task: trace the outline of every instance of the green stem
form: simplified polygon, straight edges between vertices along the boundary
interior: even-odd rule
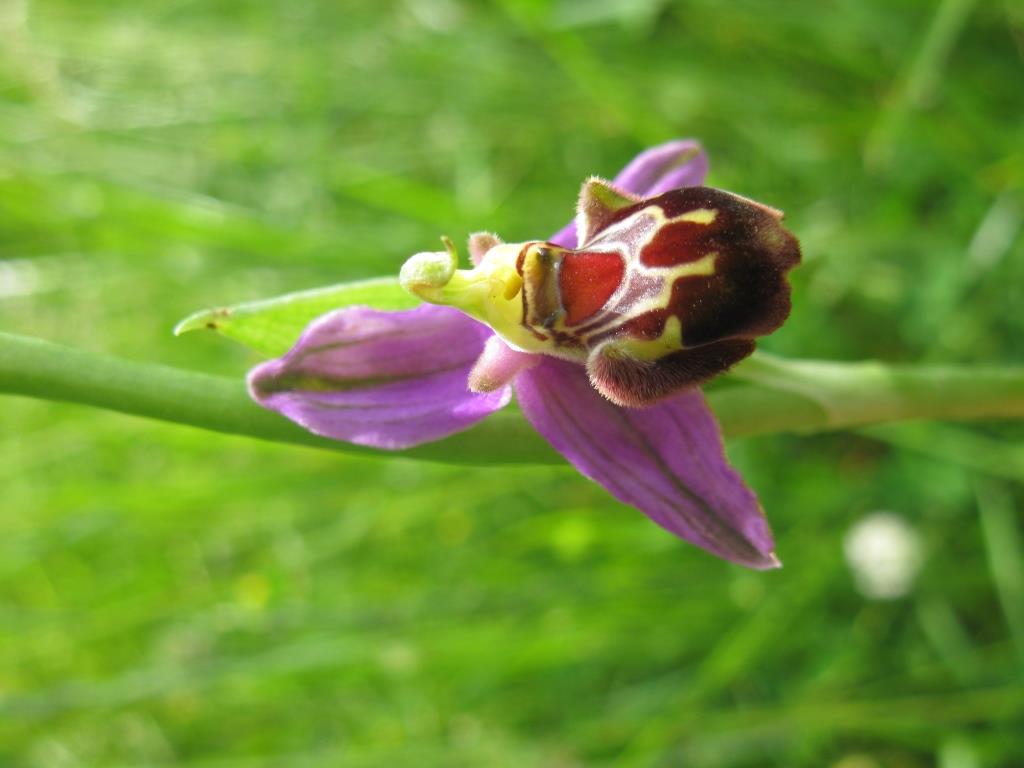
[[[821,412],[821,421],[789,422],[788,415],[779,415],[779,430],[800,432],[842,429],[888,422],[925,419],[942,420],[1009,419],[1024,418],[1024,366],[933,366],[889,365],[871,361],[853,363],[801,360],[792,361],[758,353],[733,369],[730,377],[763,387],[783,391],[817,404]],[[756,427],[755,432],[766,431]]]
[[[760,355],[736,368],[731,384],[716,388],[707,395],[727,437],[786,432],[812,432],[909,419],[1024,418],[1024,367],[979,368],[886,366],[874,363],[789,362]],[[376,453],[380,451],[316,437],[281,417],[254,404],[247,395],[243,381],[156,365],[133,362],[0,332],[0,393],[83,404],[225,433],[351,452]],[[472,429],[442,441],[403,452],[403,456],[463,464],[552,463],[562,460],[513,409],[495,414]]]
[[[261,408],[250,399],[243,380],[178,369],[162,365],[133,362],[110,356],[57,345],[49,342],[0,332],[0,394],[20,395],[40,399],[77,403],[144,417],[199,427],[212,431],[348,452],[380,455],[379,450],[318,437],[273,412]],[[478,427],[446,440],[402,452],[404,456],[456,463],[473,464],[557,462],[561,458],[514,412],[494,414]]]

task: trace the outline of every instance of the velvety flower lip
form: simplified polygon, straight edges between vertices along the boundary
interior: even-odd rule
[[[771,532],[756,498],[726,459],[718,426],[699,389],[691,387],[670,395],[660,391],[657,402],[642,408],[623,408],[597,389],[574,351],[550,355],[512,346],[490,329],[505,319],[494,306],[515,310],[517,285],[523,284],[522,269],[500,261],[495,272],[487,272],[488,252],[522,247],[505,245],[494,235],[480,233],[470,238],[470,255],[485,279],[450,283],[461,299],[482,305],[487,326],[450,307],[428,304],[406,312],[382,312],[358,306],[339,310],[315,320],[286,355],[255,368],[248,380],[255,400],[321,435],[386,449],[406,448],[463,430],[508,402],[512,387],[524,416],[570,463],[621,501],[639,509],[662,528],[729,561],[760,569],[778,567]],[[592,181],[600,214],[612,221],[635,202],[702,184],[708,160],[696,141],[679,139],[647,150],[628,164],[612,183]],[[455,254],[420,254],[403,268],[403,282],[416,283],[427,300],[445,300],[431,285],[446,285],[454,276]],[[583,215],[539,247],[576,248],[579,224],[592,231],[594,223]],[[783,243],[787,261],[779,267],[781,275],[800,257],[795,240]],[[699,225],[714,221],[714,213],[700,207],[682,217]],[[750,203],[752,216],[781,217],[776,211]],[[788,287],[785,280],[782,309],[788,312]],[[787,236],[772,231],[768,236],[774,243]],[[674,196],[659,215],[668,217]],[[644,377],[642,365],[628,375]]]

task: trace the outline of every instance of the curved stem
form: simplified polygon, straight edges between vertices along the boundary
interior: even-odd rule
[[[908,419],[1024,418],[1024,367],[990,367],[984,368],[887,366],[876,363],[840,363],[782,360],[761,355],[736,368],[729,385],[716,388],[707,395],[727,437],[784,432],[814,432]],[[0,393],[84,404],[130,414],[194,426],[213,431],[350,452],[381,453],[376,450],[320,438],[250,401],[243,381],[159,365],[139,363],[0,332]],[[513,409],[493,415],[472,429],[442,441],[403,452],[403,456],[462,464],[551,463],[563,461]]]

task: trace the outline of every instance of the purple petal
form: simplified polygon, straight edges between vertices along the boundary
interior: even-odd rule
[[[687,186],[699,186],[703,183],[708,171],[708,158],[698,142],[693,140],[676,140],[646,150],[629,163],[614,179],[614,184],[623,190],[645,197],[651,197],[676,188]]]
[[[315,433],[331,438],[386,449],[400,449],[436,440],[467,428],[508,403],[512,390],[506,386],[485,394],[471,393],[467,387],[468,375],[492,331],[453,308],[425,305],[408,311],[386,312],[363,307],[349,307],[322,316],[309,325],[293,348],[281,358],[263,363],[249,373],[249,390],[258,403],[283,415]]]
[[[697,186],[703,183],[708,171],[708,159],[699,142],[692,140],[676,140],[647,149],[631,161],[613,180],[614,185],[624,191],[645,197],[651,197],[676,188],[687,186]],[[575,247],[577,242],[575,222],[571,222],[550,239],[551,243],[570,248]]]
[[[488,339],[482,352],[469,375],[468,384],[470,390],[476,392],[491,392],[510,383],[522,371],[541,362],[541,356],[512,349],[502,339],[495,335]]]
[[[726,460],[717,423],[698,390],[689,390],[642,410],[617,407],[593,390],[581,365],[546,357],[541,364],[520,374],[515,383],[517,399],[524,414],[534,427],[584,475],[596,481],[621,501],[637,507],[661,527],[725,559],[758,569],[778,567],[771,533],[756,498]]]

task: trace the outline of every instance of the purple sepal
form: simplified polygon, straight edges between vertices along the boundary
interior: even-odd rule
[[[646,150],[629,163],[614,179],[614,184],[624,190],[645,197],[651,197],[681,187],[702,185],[708,172],[708,159],[699,142],[692,140],[675,140]]]
[[[537,367],[521,372],[515,381],[516,397],[524,414],[534,427],[583,474],[599,483],[620,501],[638,508],[662,528],[725,559],[757,569],[778,567],[771,533],[757,499],[727,461],[716,421],[698,390],[689,390],[643,410],[617,407],[594,390],[581,366],[553,358],[545,358]]]
[[[509,402],[512,388],[506,386],[481,395],[467,390],[467,377],[493,331],[453,308],[425,305],[408,311],[386,312],[363,307],[349,307],[322,316],[309,325],[293,348],[282,357],[262,364],[249,372],[249,390],[258,403],[279,413],[321,436],[384,449],[401,449],[440,439],[465,429]]]
[[[647,198],[683,186],[697,186],[703,184],[708,171],[708,159],[699,142],[692,140],[675,140],[648,149],[632,160],[613,180],[613,184],[620,189]],[[570,249],[577,245],[576,225],[574,220],[548,241]]]

